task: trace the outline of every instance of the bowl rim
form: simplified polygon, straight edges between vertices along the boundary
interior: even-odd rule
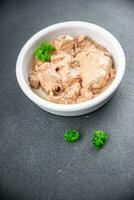
[[[79,21],[65,21],[67,22],[62,22],[54,24],[42,29],[36,33],[25,43],[20,52],[17,59],[16,66],[16,75],[18,83],[22,90],[28,98],[30,98],[33,102],[41,107],[45,108],[48,110],[56,111],[61,112],[68,112],[85,110],[95,106],[106,100],[115,91],[119,85],[123,77],[125,70],[125,66],[126,62],[125,59],[125,55],[121,46],[117,39],[108,31],[105,29],[95,24],[87,22]],[[32,91],[32,90],[27,84],[23,76],[22,70],[23,68],[23,60],[25,57],[27,51],[35,42],[38,39],[44,35],[48,32],[51,31],[65,27],[69,27],[68,26],[72,27],[76,26],[87,27],[89,26],[96,31],[103,34],[107,35],[113,42],[113,46],[115,46],[118,50],[120,55],[119,66],[120,66],[115,78],[109,87],[103,92],[96,97],[90,100],[84,102],[73,104],[59,104],[51,102],[48,101],[40,97]]]

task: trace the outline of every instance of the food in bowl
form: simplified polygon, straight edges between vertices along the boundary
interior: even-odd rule
[[[30,85],[36,93],[41,97],[51,102],[62,104],[71,104],[83,102],[91,99],[95,97],[105,90],[112,82],[114,78],[116,73],[111,53],[107,49],[90,38],[84,35],[73,36],[69,35],[60,35],[55,39],[49,42],[45,42],[40,45],[40,47],[35,50],[34,55],[33,62],[30,69],[29,76],[29,81]]]
[[[125,56],[122,48],[118,40],[109,32],[105,29],[97,25],[91,23],[78,21],[70,21],[68,22],[64,22],[56,24],[46,27],[38,32],[29,39],[25,44],[21,50],[18,56],[16,64],[16,77],[19,85],[22,90],[27,97],[38,106],[42,109],[46,111],[57,115],[64,116],[76,116],[81,115],[92,112],[99,108],[109,101],[119,86],[122,80],[124,75],[126,62],[125,61]],[[38,47],[41,42],[45,40],[47,41],[51,41],[59,35],[68,35],[68,34],[73,36],[78,35],[78,33],[92,38],[93,40],[102,45],[110,52],[114,61],[114,66],[116,70],[116,75],[111,84],[107,88],[104,92],[102,92],[96,97],[86,101],[80,103],[70,104],[64,104],[51,102],[45,99],[41,98],[38,94],[34,92],[29,83],[29,68],[31,65],[33,58],[33,53],[36,47]],[[44,95],[44,90],[43,93]]]

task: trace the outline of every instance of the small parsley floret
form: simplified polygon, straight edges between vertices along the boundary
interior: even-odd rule
[[[80,133],[78,131],[73,129],[68,129],[70,130],[66,130],[64,133],[64,139],[69,142],[75,142],[75,141],[80,139]]]
[[[102,148],[106,142],[106,140],[108,137],[107,133],[101,130],[96,130],[96,132],[95,130],[93,134],[92,141],[93,145],[97,148]]]
[[[55,48],[53,45],[48,42],[43,42],[45,43],[42,43],[39,47],[35,49],[34,54],[38,60],[45,61],[50,61],[51,57],[51,53]]]

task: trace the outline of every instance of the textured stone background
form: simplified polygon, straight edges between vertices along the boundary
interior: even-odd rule
[[[126,0],[74,0],[54,0],[39,1],[29,0],[1,0],[0,3],[0,200],[101,200],[134,200],[134,127],[133,123],[134,119],[134,65],[134,1]],[[120,42],[125,52],[127,63],[125,76],[119,88],[109,103],[91,114],[78,117],[61,117],[50,114],[42,110],[32,103],[22,92],[17,83],[15,75],[15,65],[18,53],[25,42],[35,33],[39,30],[51,24],[69,20],[80,20],[95,23],[105,28],[115,35]],[[106,146],[98,152],[92,149],[90,144],[92,129],[104,129],[110,134],[110,138]],[[76,128],[80,130],[82,136],[80,141],[70,144],[66,143],[63,139],[63,131],[69,128]]]

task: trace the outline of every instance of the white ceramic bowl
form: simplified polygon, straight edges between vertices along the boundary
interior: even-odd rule
[[[119,43],[115,37],[110,33],[104,29],[94,24],[88,23],[86,22],[72,21],[70,22],[64,22],[52,25],[48,27],[43,29],[30,38],[23,47],[19,54],[16,65],[16,74],[18,82],[21,88],[26,95],[30,99],[42,109],[54,114],[65,116],[72,116],[85,114],[93,111],[97,109],[106,103],[111,97],[119,85],[123,77],[125,69],[125,56],[123,51]],[[29,67],[32,59],[33,51],[42,41],[46,40],[50,40],[61,34],[69,34],[74,35],[83,34],[89,36],[94,40],[103,45],[110,51],[113,57],[116,70],[116,76],[114,80],[110,86],[101,94],[94,98],[88,101],[82,103],[76,104],[72,104],[66,105],[53,103],[43,99],[33,92],[29,85],[28,79]]]

